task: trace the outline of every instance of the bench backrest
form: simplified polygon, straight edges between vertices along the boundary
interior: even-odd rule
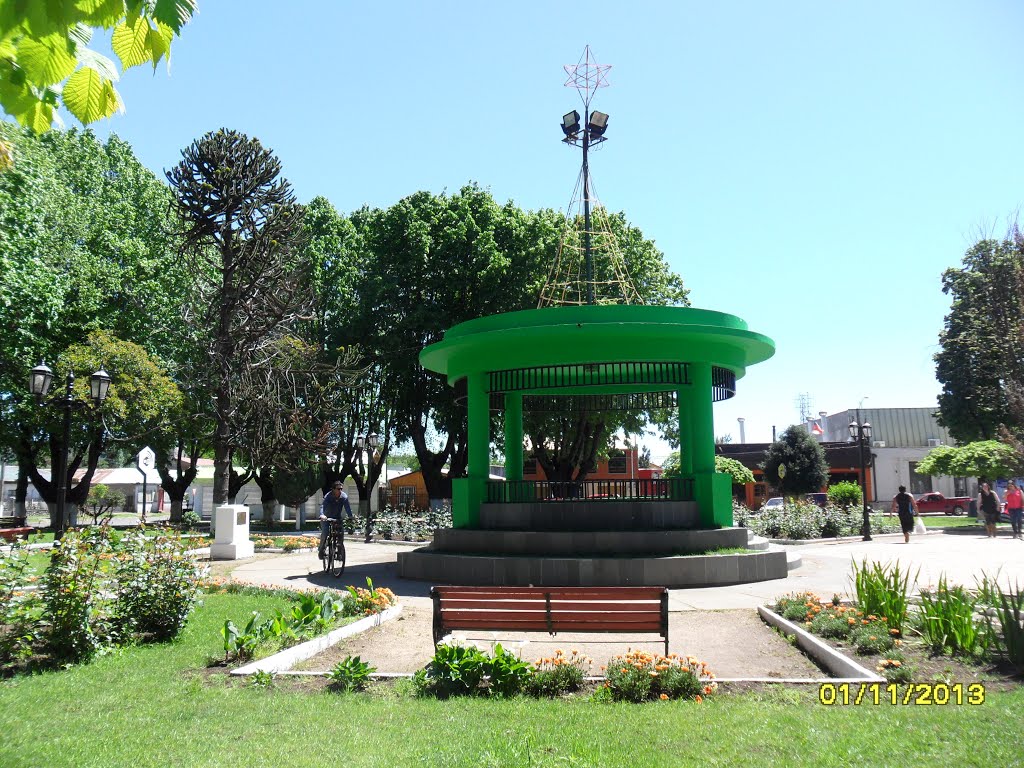
[[[451,630],[513,631],[576,632],[655,633],[668,638],[668,590],[664,587],[474,587],[436,586],[430,590],[434,606],[434,643]]]

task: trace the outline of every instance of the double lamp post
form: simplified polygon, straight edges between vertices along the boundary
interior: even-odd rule
[[[83,405],[73,395],[75,376],[70,370],[67,376],[64,394],[54,396],[49,403],[63,410],[63,427],[58,463],[53,468],[51,480],[57,482],[56,507],[57,529],[55,535],[59,539],[70,525],[67,510],[68,474],[68,460],[72,410]],[[50,391],[54,375],[52,370],[43,362],[31,370],[28,388],[38,404],[42,404]],[[90,376],[90,389],[91,399],[97,408],[102,405],[108,393],[112,378],[101,368]]]
[[[863,541],[871,541],[869,510],[866,477],[866,447],[870,445],[871,431],[871,426],[869,422],[860,423],[860,410],[857,414],[857,420],[849,422],[849,431],[851,439],[857,441],[859,452],[860,480],[863,508]]]
[[[356,437],[355,446],[357,453],[357,457],[361,458],[362,452],[367,449],[369,462],[367,463],[372,465],[374,453],[379,444],[379,436],[375,433],[371,433],[367,436],[360,435]],[[363,510],[365,518],[365,542],[371,542],[372,506],[372,500],[370,497],[371,490],[365,482],[364,484],[364,494],[367,498],[359,500],[361,505],[365,504],[365,510]],[[369,478],[369,470],[365,478]]]

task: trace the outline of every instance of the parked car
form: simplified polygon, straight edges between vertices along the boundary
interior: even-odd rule
[[[781,509],[784,505],[784,501],[783,497],[774,497],[768,499],[759,510],[770,511],[774,509]]]
[[[945,514],[958,516],[963,515],[970,505],[972,499],[968,497],[944,497],[942,493],[933,492],[924,494],[916,499],[918,509],[920,513],[933,512],[941,512]]]

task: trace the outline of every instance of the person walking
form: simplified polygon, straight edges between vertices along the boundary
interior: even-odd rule
[[[998,495],[995,490],[991,488],[989,482],[983,482],[979,493],[978,506],[984,517],[986,531],[987,537],[996,538],[996,526],[999,520],[1000,508],[1000,501]]]
[[[1022,539],[1022,523],[1024,523],[1024,495],[1012,479],[1008,484],[1005,499],[1013,533],[1013,538],[1018,539]]]
[[[892,498],[892,511],[899,516],[902,531],[905,539],[905,543],[909,543],[910,534],[914,527],[914,516],[918,511],[916,503],[913,496],[906,492],[906,487],[902,485],[898,489],[898,493]]]
[[[322,558],[327,539],[330,522],[335,521],[340,523],[342,511],[346,513],[349,520],[353,519],[353,515],[347,494],[343,491],[343,483],[335,480],[331,492],[324,496],[319,515],[321,534],[318,552],[318,556]]]

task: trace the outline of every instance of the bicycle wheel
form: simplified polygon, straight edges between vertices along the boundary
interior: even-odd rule
[[[339,531],[336,536],[336,548],[333,554],[334,557],[331,568],[331,574],[335,577],[339,577],[343,574],[345,566],[346,556],[343,534]]]
[[[330,573],[333,566],[333,562],[334,554],[333,539],[329,534],[325,543],[321,557],[323,572]]]

